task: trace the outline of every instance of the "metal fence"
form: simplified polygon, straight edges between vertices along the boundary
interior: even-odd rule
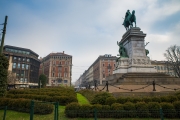
[[[151,118],[153,119],[158,118],[162,120],[165,120],[167,118],[175,118],[180,119],[180,110],[171,109],[163,110],[160,108],[161,109],[151,110],[138,110],[140,111],[134,110],[102,110],[95,110],[97,109],[91,110],[67,110],[65,111],[66,117],[73,118],[94,118],[94,120],[97,120],[97,118]]]
[[[0,120],[2,117],[2,120],[5,120],[6,118],[6,116],[7,106],[2,106],[1,105],[0,110],[4,109],[4,111],[3,115],[0,116]]]

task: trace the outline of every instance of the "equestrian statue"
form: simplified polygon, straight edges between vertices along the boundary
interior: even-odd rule
[[[136,21],[135,10],[132,11],[132,15],[128,9],[125,15],[124,21],[122,25],[124,25],[125,29],[128,30],[132,27],[133,27],[133,21],[135,24],[135,28],[136,26]]]

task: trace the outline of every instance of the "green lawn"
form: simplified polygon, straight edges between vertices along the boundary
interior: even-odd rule
[[[83,104],[90,104],[88,100],[82,95],[79,93],[77,93],[77,95],[78,103],[82,105]]]

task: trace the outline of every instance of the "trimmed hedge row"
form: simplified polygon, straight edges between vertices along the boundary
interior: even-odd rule
[[[16,95],[12,94],[9,94],[5,96],[8,98],[14,98],[12,99],[21,98],[30,99],[42,101],[51,102],[59,102],[59,105],[65,105],[72,102],[78,102],[77,98],[73,96],[53,96],[53,97],[46,95],[40,95],[26,94],[14,94]]]
[[[168,96],[152,97],[141,97],[143,98],[137,97],[120,97],[116,98],[109,95],[110,94],[100,93],[102,94],[98,94],[93,97],[95,98],[91,100],[91,104],[95,104],[110,105],[114,103],[118,103],[123,104],[127,102],[137,103],[138,102],[143,102],[147,103],[152,102],[156,102],[160,103],[163,102],[172,103],[176,101],[180,100],[177,96],[170,95]]]
[[[91,103],[92,104],[96,104],[109,105],[116,102],[119,103],[123,104],[127,102],[137,103],[138,102],[146,102],[144,103],[152,102],[156,102],[160,103],[163,102],[167,102],[172,103],[179,100],[180,102],[180,92],[175,93],[174,95],[162,96],[146,97],[125,97],[111,98],[115,102],[111,102],[110,100],[110,103],[108,102],[109,100],[107,100],[107,103],[105,99],[109,98],[107,97],[113,97],[112,94],[109,93],[105,94],[103,93],[107,93],[105,92],[98,92],[90,90],[80,90],[79,93],[80,93],[88,99]],[[102,95],[104,94],[104,96]]]
[[[166,118],[173,118],[180,117],[180,101],[177,101],[172,104],[163,102],[164,103],[153,102],[149,102],[148,104],[144,102],[136,102],[138,103],[127,102],[123,104],[118,103],[114,103],[110,106],[111,105],[102,105],[98,104],[90,105],[81,105],[77,103],[71,103],[66,106],[65,111],[66,116],[71,118],[82,117],[86,118],[90,117],[94,117],[95,111],[96,109],[97,113],[97,117],[100,118],[133,118],[137,117],[142,118],[159,118],[160,116],[160,108],[162,108],[163,113]]]
[[[8,94],[15,94],[13,95],[18,94],[27,94],[42,95],[47,95],[52,97],[55,96],[72,96],[76,97],[76,94],[72,88],[66,87],[67,88],[63,87],[60,87],[56,88],[49,88],[33,89],[22,89],[24,90],[20,89],[14,89],[9,91]]]
[[[27,99],[21,99],[23,98],[17,99],[5,98],[1,98],[0,101],[0,106],[8,106],[8,109],[17,111],[22,112],[30,113],[31,100]],[[34,107],[34,114],[49,114],[53,112],[53,110],[54,106],[51,104],[47,104],[43,103],[35,102]]]

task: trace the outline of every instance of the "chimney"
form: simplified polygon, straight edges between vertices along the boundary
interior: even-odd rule
[[[63,53],[64,55],[64,50]]]

